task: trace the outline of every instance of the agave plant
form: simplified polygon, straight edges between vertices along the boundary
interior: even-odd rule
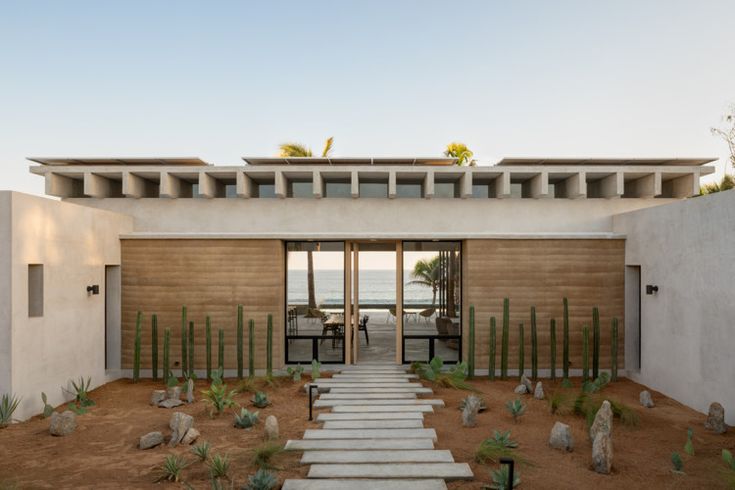
[[[600,391],[609,383],[610,379],[608,373],[604,372],[599,374],[598,378],[593,381],[585,381],[582,386],[583,392],[586,393],[595,393]]]
[[[671,456],[671,460],[673,467],[673,471],[676,473],[682,473],[683,471],[683,461],[681,457],[677,452],[673,452]]]
[[[155,481],[159,482],[165,480],[176,482],[180,481],[182,471],[188,464],[184,458],[177,455],[171,454],[165,457],[164,464],[160,467],[162,475]]]
[[[253,452],[253,464],[260,468],[268,469],[272,469],[271,461],[276,455],[284,451],[284,446],[274,442],[267,442],[255,448]]]
[[[7,394],[3,394],[0,400],[0,428],[3,428],[9,425],[13,421],[12,417],[20,402],[20,398],[13,395]]]
[[[261,467],[255,474],[248,477],[248,482],[244,489],[245,490],[271,490],[277,487],[277,480],[273,474]]]
[[[262,392],[257,392],[251,400],[251,401],[254,406],[258,408],[264,408],[271,404],[267,397],[266,393]]]
[[[304,367],[299,364],[300,365],[289,367],[287,369],[288,374],[291,375],[294,382],[298,382],[301,380],[301,376],[304,370]]]
[[[210,405],[210,416],[219,415],[227,408],[235,407],[237,405],[234,400],[237,390],[232,390],[228,391],[227,385],[216,379],[210,384],[210,389],[202,391],[204,402]]]
[[[507,457],[511,457],[517,460],[521,459],[513,453],[515,452],[512,450],[518,447],[518,443],[510,438],[510,431],[502,432],[495,430],[492,437],[482,441],[475,453],[475,459],[477,463],[485,464],[489,461],[494,462],[499,462],[500,458]]]
[[[474,387],[466,382],[468,375],[468,367],[465,362],[461,362],[455,365],[448,372],[443,372],[444,363],[441,357],[435,356],[428,364],[424,363],[417,363],[412,365],[412,370],[421,378],[438,384],[447,387],[472,391],[476,391]]]
[[[510,401],[506,402],[506,408],[511,414],[515,423],[517,423],[520,417],[525,413],[526,407],[518,397],[517,399]]]
[[[259,412],[249,412],[246,408],[242,408],[239,414],[236,413],[234,419],[234,426],[237,428],[243,428],[248,429],[255,425],[258,421],[259,416]]]
[[[206,461],[209,455],[210,449],[210,443],[206,441],[198,445],[193,446],[191,449],[192,453],[199,458],[202,462]]]
[[[229,471],[230,465],[229,455],[224,455],[214,454],[210,459],[207,465],[209,467],[210,475],[211,479],[228,478]]]
[[[509,469],[507,465],[503,465],[497,470],[493,470],[491,473],[492,482],[490,488],[494,490],[510,490],[519,485],[521,481],[519,473],[516,471],[513,478],[512,487],[509,481]]]
[[[68,393],[73,394],[76,402],[80,408],[84,408],[94,406],[95,402],[89,397],[89,389],[91,385],[91,377],[86,378],[86,382],[83,377],[80,377],[78,382],[71,380],[72,390],[63,389]]]

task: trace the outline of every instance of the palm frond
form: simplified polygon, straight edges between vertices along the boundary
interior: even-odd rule
[[[312,153],[310,149],[303,145],[299,143],[291,142],[287,142],[289,143],[284,143],[279,146],[279,157],[312,157]]]
[[[329,137],[325,142],[325,144],[321,155],[323,158],[328,157],[332,150],[333,149],[334,137]]]

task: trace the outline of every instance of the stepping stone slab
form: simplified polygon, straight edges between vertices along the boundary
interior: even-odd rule
[[[419,478],[423,477],[432,478],[442,478],[446,480],[465,479],[473,479],[473,474],[468,464],[464,463],[416,463],[396,464],[380,463],[378,464],[316,464],[312,465],[308,474],[308,478]]]
[[[450,450],[390,450],[388,451],[342,451],[338,452],[330,451],[309,451],[304,453],[300,464],[328,464],[351,463],[357,464],[374,463],[453,463],[454,460]]]
[[[406,382],[402,383],[394,382],[342,382],[338,381],[322,381],[320,380],[315,383],[318,387],[335,388],[419,388],[423,386],[419,383],[412,383]]]
[[[387,399],[417,399],[416,394],[414,393],[336,393],[338,394],[330,393],[320,395],[319,400],[357,400],[380,399],[386,400]]]
[[[351,377],[331,378],[331,382],[346,383],[407,383],[411,380],[408,378],[391,377],[375,376],[355,377],[349,376]]]
[[[428,405],[339,405],[332,408],[333,413],[362,412],[434,412],[432,406]]]
[[[340,420],[342,421],[347,420],[419,420],[423,421],[423,413],[417,412],[373,412],[369,413],[363,412],[353,412],[351,413],[320,413],[317,417],[317,422],[322,422]]]
[[[303,440],[316,439],[328,440],[345,439],[406,439],[427,438],[436,441],[437,437],[434,429],[420,428],[422,429],[343,429],[337,430],[315,429],[307,429],[304,434]]]
[[[426,449],[434,449],[434,442],[428,438],[418,439],[347,439],[325,440],[316,439],[310,440],[288,440],[285,446],[285,450],[297,450],[301,451],[318,450],[335,450],[339,451],[348,450],[403,450]]]
[[[344,373],[333,375],[331,379],[354,378],[372,378],[381,377],[395,379],[416,379],[418,375],[412,374],[407,374],[379,373],[375,373],[372,372],[368,373]]]
[[[429,405],[443,407],[445,403],[440,399],[372,399],[354,400],[350,399],[324,400],[320,399],[314,402],[314,407],[318,408],[353,405]]]
[[[396,420],[361,420],[329,421],[324,422],[323,429],[401,429],[424,428],[422,420],[406,420],[398,419]]]
[[[433,389],[424,387],[418,388],[414,387],[398,388],[366,388],[362,387],[352,388],[345,388],[336,387],[329,389],[328,393],[332,394],[345,393],[379,393],[383,394],[394,393],[404,393],[427,394],[433,394]]]
[[[355,490],[447,490],[446,482],[440,479],[402,480],[384,480],[380,479],[362,480],[341,480],[337,479],[325,480],[309,480],[287,479],[282,486],[282,490],[342,490],[346,489]]]
[[[405,370],[378,369],[377,369],[365,369],[361,370],[343,370],[336,374],[354,375],[373,374],[409,375],[409,374],[413,375],[413,373],[410,373]]]

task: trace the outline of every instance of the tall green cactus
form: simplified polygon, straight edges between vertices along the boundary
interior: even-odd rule
[[[551,319],[550,322],[550,376],[552,380],[556,380],[556,353],[557,355],[556,346],[556,323],[555,319]]]
[[[182,309],[181,332],[181,371],[182,377],[186,376],[188,371],[187,364],[188,364],[187,347],[187,307],[183,305]]]
[[[163,354],[163,377],[164,383],[168,383],[169,375],[171,374],[170,355],[170,337],[171,333],[169,328],[164,329]]]
[[[475,369],[475,309],[472,304],[469,309],[469,336],[468,359],[467,366],[468,364],[468,377],[474,377]]]
[[[248,323],[249,332],[248,337],[249,347],[248,362],[248,370],[249,378],[254,378],[255,374],[255,357],[254,340],[255,324],[253,319],[250,319]]]
[[[219,328],[218,333],[218,369],[222,372],[224,372],[224,330]]]
[[[582,347],[582,381],[584,382],[589,379],[589,327],[586,325],[584,325],[582,331],[583,340]]]
[[[188,368],[189,378],[192,378],[194,374],[194,342],[195,344],[194,335],[194,322],[190,320],[189,325],[188,346]]]
[[[211,318],[207,314],[205,322],[205,346],[206,354],[206,376],[207,380],[212,378],[211,374],[212,370],[212,351],[211,328]]]
[[[507,379],[508,373],[508,363],[509,341],[509,299],[505,297],[503,304],[503,323],[502,328],[501,351],[501,379]]]
[[[600,345],[600,329],[599,310],[596,306],[593,309],[593,344],[592,349],[593,353],[592,370],[592,378],[597,380],[599,373],[599,367]]]
[[[488,376],[490,380],[494,380],[495,378],[496,347],[496,320],[494,316],[490,318],[489,348],[488,355]]]
[[[267,329],[266,364],[266,379],[272,379],[273,357],[273,321],[272,314],[267,314]]]
[[[519,379],[524,373],[525,352],[524,337],[524,324],[521,322],[519,325],[519,346],[518,373]]]
[[[138,311],[136,317],[136,322],[134,344],[133,376],[133,383],[139,381],[140,375],[141,349],[142,323],[142,312]]]
[[[570,364],[569,355],[569,319],[568,300],[565,296],[563,299],[563,370],[563,379],[568,381],[569,377],[569,368]]]
[[[616,382],[618,373],[618,319],[614,317],[611,322],[611,380]]]
[[[538,377],[538,346],[536,318],[536,312],[535,307],[531,306],[531,357],[532,369],[531,373],[532,379],[536,380]]]
[[[158,381],[158,322],[157,315],[153,313],[151,320],[152,330],[151,359],[152,377],[154,381]]]
[[[237,309],[237,375],[238,379],[243,379],[243,367],[244,363],[243,354],[243,304],[238,304]]]

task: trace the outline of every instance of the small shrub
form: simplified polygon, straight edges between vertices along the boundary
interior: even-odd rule
[[[506,408],[511,414],[515,423],[517,423],[520,417],[525,413],[526,407],[519,398],[514,400],[506,402]]]
[[[245,490],[271,490],[277,487],[277,480],[273,474],[262,468],[260,468],[255,474],[248,477],[248,482],[244,489]]]
[[[248,377],[240,382],[235,390],[239,393],[254,392],[256,391],[255,378]]]
[[[424,363],[420,363],[412,366],[415,372],[423,379],[434,382],[445,387],[473,391],[477,391],[473,386],[466,382],[468,375],[468,367],[466,363],[462,362],[457,364],[448,372],[442,372],[444,364],[441,357],[435,356],[428,364]]]
[[[575,394],[558,390],[555,390],[548,398],[549,410],[553,414],[567,415],[565,414],[573,413],[574,409]]]
[[[178,378],[172,373],[174,372],[169,371],[169,373],[167,377],[166,378],[166,384],[167,388],[174,388],[180,385]]]
[[[284,447],[277,443],[271,442],[267,442],[255,448],[253,454],[253,464],[262,469],[273,469],[271,461],[274,457],[284,451]]]
[[[722,458],[728,465],[731,470],[735,470],[735,458],[729,450],[723,448],[722,453]]]
[[[673,471],[679,473],[683,472],[683,462],[681,457],[677,452],[673,452],[671,456],[671,460],[673,467]]]
[[[270,402],[267,397],[266,393],[262,392],[256,392],[254,397],[250,400],[256,408],[264,408],[270,405]]]
[[[210,449],[210,445],[207,441],[202,443],[191,448],[192,453],[198,457],[202,462],[206,461],[209,455]]]
[[[564,378],[562,381],[560,386],[563,388],[571,388],[574,386],[569,378]]]
[[[210,459],[207,464],[210,472],[210,477],[213,479],[228,478],[228,475],[230,466],[229,455],[224,455],[214,454]]]
[[[596,414],[605,399],[610,402],[612,411],[614,416],[619,418],[622,423],[627,426],[632,427],[638,426],[640,420],[638,412],[626,405],[614,399],[596,394],[580,393],[574,402],[573,409],[574,413],[585,417],[588,428],[592,425]]]
[[[84,407],[75,403],[70,403],[67,407],[67,409],[71,411],[77,415],[83,415],[87,413],[88,413],[88,409]]]
[[[511,457],[518,459],[514,453],[513,449],[517,448],[518,444],[510,438],[510,431],[502,432],[495,430],[492,437],[482,441],[475,453],[475,462],[482,464],[486,464],[489,462],[499,462],[500,458],[507,457]]]
[[[202,391],[205,403],[210,404],[210,416],[219,415],[227,408],[235,407],[237,405],[233,399],[237,392],[236,390],[227,391],[227,385],[216,379],[211,384],[209,390]]]
[[[503,465],[497,470],[491,471],[491,478],[492,482],[490,488],[494,490],[510,490],[521,484],[520,476],[518,471],[514,471],[513,483],[511,487],[509,480],[509,470],[508,465]]]
[[[160,467],[162,473],[160,477],[155,481],[158,482],[165,480],[173,482],[179,482],[181,477],[181,473],[188,463],[182,456],[171,454],[165,457],[164,464]]]
[[[20,398],[9,394],[3,394],[0,400],[0,428],[7,427],[13,421],[12,417],[20,402]]]
[[[42,401],[44,404],[43,415],[42,413],[43,418],[47,418],[51,416],[52,415],[54,411],[54,407],[47,403],[47,397],[46,395],[43,391],[41,394]]]
[[[95,403],[89,396],[89,389],[91,385],[91,378],[87,377],[86,382],[82,376],[78,382],[71,380],[72,390],[73,391],[63,390],[75,396],[75,400],[79,405],[82,408],[90,407],[95,405]]]
[[[292,376],[292,381],[297,382],[301,381],[301,376],[304,370],[304,367],[299,364],[300,365],[298,365],[294,367],[288,367],[287,370],[288,374]]]
[[[321,364],[318,360],[314,359],[311,362],[311,375],[312,381],[314,381],[320,378],[320,372]]]
[[[687,432],[687,440],[684,447],[684,450],[687,455],[692,456],[695,454],[692,437],[693,439],[693,429],[688,427]]]
[[[594,381],[585,381],[582,386],[583,392],[588,393],[595,393],[601,391],[610,381],[610,376],[606,372],[602,372]]]
[[[246,408],[242,408],[239,414],[236,413],[234,419],[234,426],[237,428],[242,428],[247,429],[252,427],[258,422],[259,416],[259,412],[249,412]]]

